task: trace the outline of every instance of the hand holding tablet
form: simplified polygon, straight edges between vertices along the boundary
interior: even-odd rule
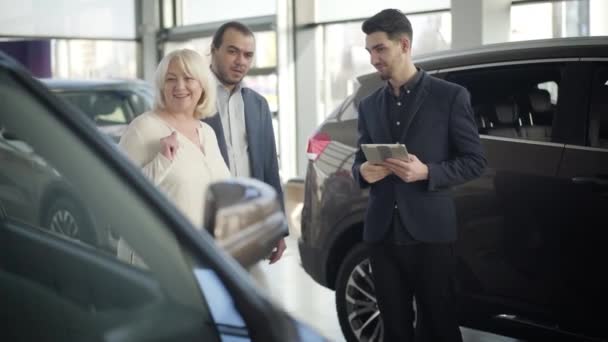
[[[366,157],[367,161],[371,163],[381,163],[387,159],[390,158],[405,160],[409,160],[408,152],[404,144],[361,144],[361,148]]]

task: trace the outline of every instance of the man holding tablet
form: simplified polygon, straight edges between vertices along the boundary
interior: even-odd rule
[[[378,13],[364,22],[361,28],[366,35],[366,48],[370,54],[371,63],[387,84],[362,100],[359,106],[359,146],[352,169],[353,175],[362,187],[371,187],[364,227],[364,241],[369,244],[370,259],[378,304],[384,324],[384,341],[390,341],[424,341],[462,341],[457,318],[453,292],[453,275],[455,264],[453,244],[457,237],[456,221],[454,205],[448,191],[450,187],[474,179],[482,174],[486,164],[473,115],[467,90],[461,86],[438,79],[417,68],[412,61],[412,27],[406,16],[398,10],[388,9]],[[393,156],[390,144],[402,144],[407,146],[405,157],[385,158],[387,154]],[[372,148],[379,156],[379,160],[370,161],[363,150],[371,147],[367,144],[384,144]],[[416,296],[417,318],[411,305]]]

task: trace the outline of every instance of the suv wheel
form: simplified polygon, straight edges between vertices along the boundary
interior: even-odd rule
[[[347,341],[352,342],[360,341],[377,342],[383,341],[384,330],[376,300],[374,284],[371,275],[371,268],[367,252],[367,248],[362,244],[357,244],[349,251],[340,268],[338,275],[335,294],[336,298],[336,304],[339,321],[344,335]]]
[[[93,232],[91,231],[92,227],[89,225],[83,210],[72,200],[65,197],[59,197],[50,204],[43,218],[42,225],[52,231],[73,239],[76,239],[87,243],[94,244],[95,240]]]

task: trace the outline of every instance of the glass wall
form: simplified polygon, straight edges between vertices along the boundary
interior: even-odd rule
[[[532,3],[527,2],[523,3],[514,2],[511,8],[511,25],[510,40],[514,41],[583,36],[591,36],[608,35],[608,24],[606,20],[606,13],[608,13],[608,0],[569,0],[567,1],[543,1]]]
[[[136,78],[138,65],[135,0],[59,0],[54,1],[36,0],[23,0],[16,4],[9,1],[0,2],[0,49],[19,60],[36,76],[59,78]],[[49,63],[48,71],[41,72],[39,67],[42,62]],[[41,45],[50,47],[42,49]]]
[[[41,0],[19,0],[18,2],[8,1],[0,1],[0,36],[7,36],[93,38],[132,39],[136,38],[135,25],[135,5],[134,0],[55,0],[51,1]]]
[[[56,78],[68,78],[97,79],[112,78],[133,79],[137,77],[137,44],[133,41],[82,40],[67,40],[59,39],[51,41],[52,67],[52,75]]]
[[[411,13],[449,9],[451,5],[451,0],[434,0],[414,1],[392,0],[359,1],[345,0],[315,0],[316,11],[315,20],[316,23],[323,23],[342,20],[350,20],[358,18],[367,18],[372,14],[386,8],[397,8],[406,13]]]
[[[276,0],[257,0],[253,2],[245,0],[219,1],[207,0],[182,0],[181,17],[181,25],[185,25],[216,22],[241,19],[245,18],[272,15],[276,15]]]

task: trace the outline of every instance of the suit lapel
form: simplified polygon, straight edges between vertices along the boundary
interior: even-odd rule
[[[409,109],[411,114],[408,118],[404,125],[400,141],[403,142],[407,136],[408,131],[414,119],[418,113],[421,106],[424,102],[427,96],[429,91],[428,86],[429,88],[428,75],[421,70],[419,71],[424,73],[421,75],[422,79],[420,81],[421,84],[419,85],[418,94],[415,95],[414,101]]]
[[[250,164],[250,168],[253,176],[255,176],[256,164],[257,146],[259,131],[256,127],[259,123],[254,107],[252,104],[254,103],[250,98],[250,93],[247,88],[242,88],[242,94],[244,106],[245,125],[247,141],[248,145],[248,152]]]
[[[202,120],[209,125],[215,132],[219,148],[222,156],[227,166],[229,167],[229,163],[227,151],[226,139],[225,139],[223,127],[220,115],[219,111],[213,116]]]

